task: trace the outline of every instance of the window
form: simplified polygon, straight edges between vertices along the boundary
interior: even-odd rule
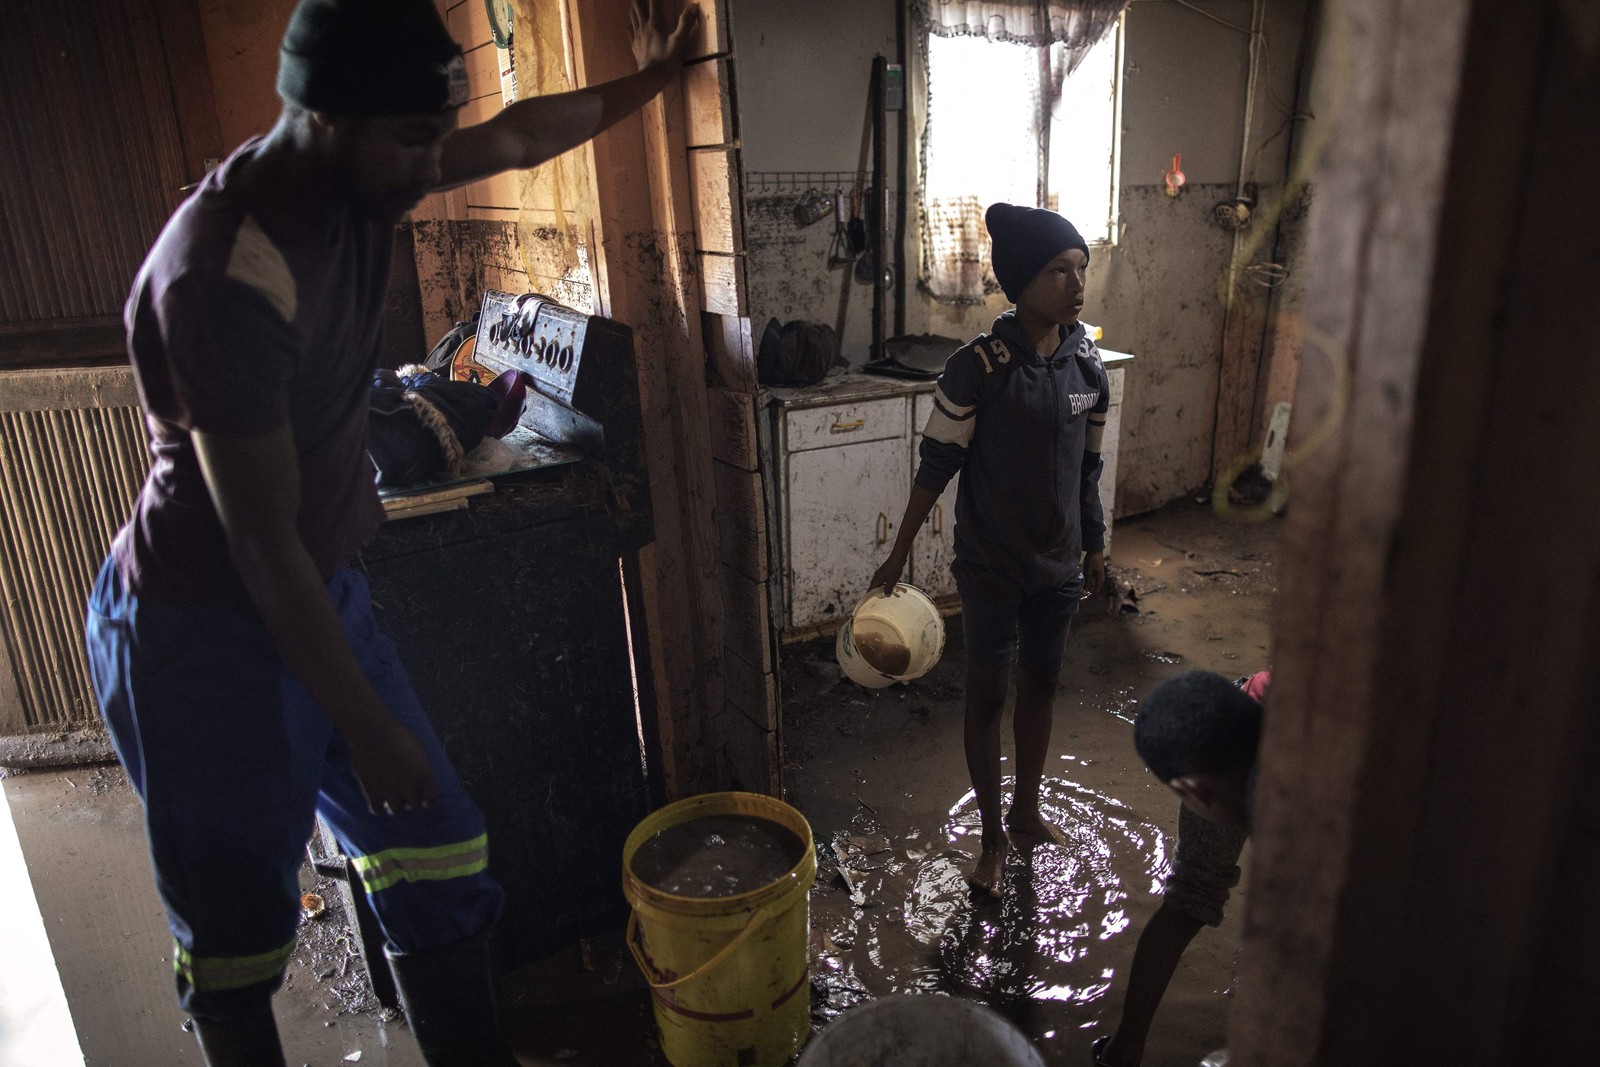
[[[952,303],[976,303],[999,289],[988,269],[987,235],[982,222],[983,209],[995,201],[1047,206],[1070,218],[1091,245],[1116,242],[1118,148],[1123,20],[1118,17],[1109,34],[1081,55],[1077,68],[1066,73],[1072,51],[1064,44],[1034,45],[977,36],[944,36],[926,29],[927,100],[921,148],[922,283],[935,298]]]

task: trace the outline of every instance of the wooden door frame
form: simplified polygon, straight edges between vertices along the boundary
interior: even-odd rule
[[[1600,8],[1552,0],[1346,0],[1326,6],[1325,68],[1339,87],[1333,130],[1316,175],[1306,307],[1308,344],[1295,403],[1301,450],[1326,427],[1326,440],[1293,468],[1274,640],[1275,679],[1261,754],[1251,887],[1230,1047],[1240,1065],[1572,1063],[1600,1006],[1594,978],[1600,916],[1593,889],[1600,806],[1587,778],[1600,750],[1600,507],[1580,457],[1600,455],[1600,334],[1592,304],[1600,285],[1600,211],[1570,178],[1600,165]]]

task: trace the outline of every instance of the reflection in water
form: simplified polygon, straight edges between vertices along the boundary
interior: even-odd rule
[[[1138,700],[1133,687],[1129,686],[1119,686],[1113,692],[1112,698],[1106,709],[1112,716],[1130,724],[1134,723]]]
[[[1044,817],[1062,829],[1067,845],[1029,844],[1019,837],[1008,863],[998,908],[976,907],[969,921],[948,923],[938,944],[944,972],[952,984],[978,993],[991,1001],[1052,1000],[1086,1004],[1103,996],[1110,988],[1110,969],[1092,959],[1094,946],[1127,929],[1127,883],[1159,893],[1167,865],[1165,841],[1160,831],[1137,820],[1122,802],[1060,779],[1045,779],[1041,800]],[[952,838],[979,836],[981,823],[971,791],[951,810],[949,829]]]
[[[863,1000],[898,992],[948,992],[974,996],[1000,1009],[1036,1036],[1050,1028],[1046,1020],[1029,1018],[1040,1003],[1085,1008],[1103,999],[1113,983],[1112,959],[1127,959],[1128,950],[1107,951],[1105,943],[1129,929],[1129,893],[1159,893],[1168,867],[1168,844],[1162,832],[1117,800],[1065,780],[1045,778],[1041,796],[1042,813],[1065,833],[1065,847],[1014,838],[998,901],[975,900],[963,877],[976,852],[980,826],[974,795],[969,791],[950,810],[946,825],[933,834],[888,835],[891,852],[867,857],[852,849],[841,835],[840,851],[851,880],[865,894],[865,907],[853,907],[838,887],[838,858],[823,844],[813,902],[814,951],[817,959],[813,1012],[821,1023]]]

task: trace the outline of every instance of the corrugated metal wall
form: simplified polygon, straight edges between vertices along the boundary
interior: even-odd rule
[[[0,734],[34,733],[80,725],[98,720],[83,648],[82,629],[87,594],[113,535],[130,513],[149,465],[145,434],[129,369],[22,371],[0,375],[0,630]]]
[[[83,607],[96,570],[116,529],[127,519],[148,465],[145,435],[129,368],[9,370],[3,368],[118,358],[121,308],[147,249],[184,195],[180,188],[204,175],[205,159],[220,155],[220,133],[196,0],[8,0],[5,6],[7,51],[0,69],[0,734],[43,732],[97,720],[82,642]]]
[[[156,0],[103,0],[64,4],[46,0],[19,0],[7,4],[7,59],[0,67],[0,324],[119,314],[131,280],[146,250],[181,197],[180,187],[197,176],[188,175]]]

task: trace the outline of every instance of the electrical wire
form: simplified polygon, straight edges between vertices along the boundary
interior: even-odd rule
[[[1271,79],[1272,64],[1269,41],[1263,32],[1260,43],[1263,54],[1262,61],[1266,74],[1266,93],[1269,100],[1281,111],[1286,113],[1292,111],[1293,107],[1280,99],[1274,91]],[[1248,37],[1253,33],[1251,29],[1238,25],[1209,12],[1189,0],[1172,0],[1172,2],[1206,18]]]
[[[1211,20],[1247,36],[1251,36],[1252,30],[1239,26],[1209,12],[1187,0],[1174,0],[1172,1],[1199,14]]]

